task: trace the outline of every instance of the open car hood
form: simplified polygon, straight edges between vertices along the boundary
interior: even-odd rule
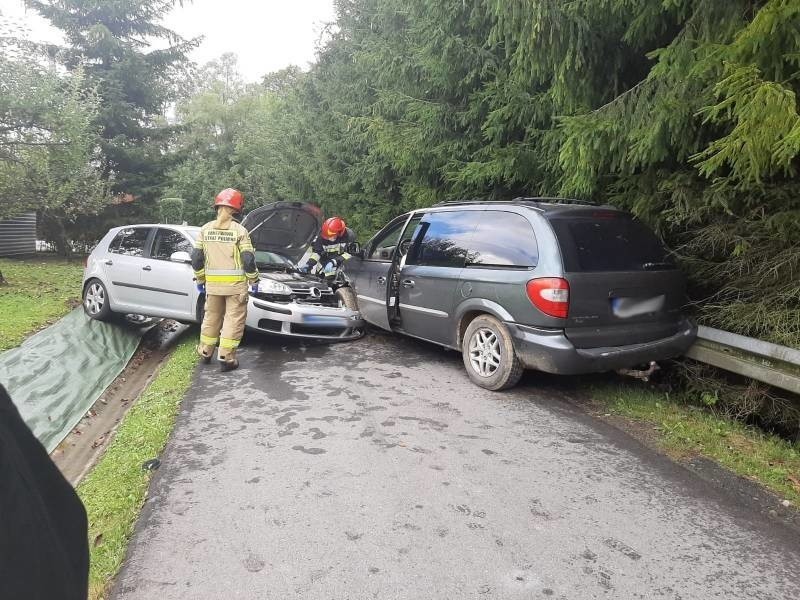
[[[296,263],[302,258],[308,246],[318,234],[322,223],[322,212],[320,208],[310,203],[295,201],[281,201],[257,208],[247,214],[241,224],[250,232],[251,240],[256,250],[267,251],[282,255]]]

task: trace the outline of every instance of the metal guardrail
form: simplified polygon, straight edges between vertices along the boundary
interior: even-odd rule
[[[696,343],[685,353],[689,358],[763,382],[775,387],[800,395],[800,350],[771,343],[708,327],[700,326]]]

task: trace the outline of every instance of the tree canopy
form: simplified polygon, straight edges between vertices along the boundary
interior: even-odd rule
[[[693,299],[706,323],[796,346],[800,340],[800,198],[797,181],[800,123],[797,100],[800,77],[800,2],[794,0],[577,0],[571,3],[541,0],[337,0],[337,21],[309,72],[267,78],[261,88],[250,88],[230,103],[217,104],[218,128],[214,133],[192,124],[201,107],[186,105],[187,136],[207,135],[203,144],[215,151],[197,153],[202,169],[186,162],[173,173],[171,191],[206,205],[214,188],[228,184],[242,187],[252,203],[299,197],[318,201],[329,211],[343,214],[365,238],[395,213],[449,199],[478,198],[504,199],[520,195],[560,195],[611,203],[630,210],[660,233],[683,262],[691,278]],[[218,148],[225,158],[214,167],[207,162]],[[216,139],[224,129],[226,142]]]
[[[174,133],[164,118],[168,106],[178,98],[179,90],[176,84],[187,61],[186,55],[200,40],[183,40],[178,34],[162,25],[161,20],[180,0],[119,0],[100,2],[89,0],[25,0],[26,5],[37,12],[65,34],[68,46],[50,48],[51,56],[70,71],[81,70],[85,75],[86,85],[101,98],[93,123],[98,129],[101,170],[112,191],[119,195],[130,195],[144,203],[152,205],[162,190],[165,174],[170,165],[169,143]]]
[[[800,345],[800,200],[797,175],[800,146],[800,0],[385,0],[336,0],[336,21],[329,26],[315,62],[307,71],[294,68],[266,75],[259,84],[243,84],[232,55],[191,71],[183,60],[191,44],[158,24],[176,0],[28,0],[29,4],[66,33],[69,47],[51,52],[69,71],[69,79],[51,74],[75,94],[59,94],[58,103],[72,101],[75,109],[50,111],[97,133],[97,147],[78,145],[110,190],[153,201],[160,197],[183,198],[182,217],[196,224],[209,218],[211,201],[218,190],[230,186],[244,190],[249,207],[280,199],[309,199],[346,218],[363,240],[395,214],[444,200],[472,198],[506,199],[521,195],[570,196],[624,207],[657,230],[681,261],[690,278],[692,299],[702,322],[793,346]],[[174,101],[176,124],[168,127],[164,112]],[[15,106],[51,106],[33,99]],[[154,39],[165,48],[151,50]]]
[[[53,240],[65,247],[67,239],[66,229],[82,215],[98,213],[110,200],[105,181],[94,164],[96,157],[94,120],[99,110],[99,97],[85,86],[86,74],[79,68],[70,75],[64,75],[46,64],[40,49],[22,40],[17,32],[4,26],[0,32],[0,200],[0,218],[31,210],[39,212],[43,226],[50,228]]]

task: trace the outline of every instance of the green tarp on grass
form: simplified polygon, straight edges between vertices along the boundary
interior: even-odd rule
[[[136,350],[145,330],[129,325],[97,322],[88,318],[81,308],[77,308],[55,324],[29,338],[19,347],[0,354],[0,384],[5,386],[28,426],[50,453],[54,450],[124,368]]]

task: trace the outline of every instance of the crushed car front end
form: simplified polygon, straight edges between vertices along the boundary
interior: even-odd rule
[[[322,212],[318,207],[306,202],[282,201],[256,208],[247,215],[242,223],[248,230],[255,250],[256,262],[260,275],[259,290],[250,295],[246,325],[250,329],[289,337],[335,341],[345,341],[359,338],[364,334],[365,324],[359,312],[348,308],[341,296],[329,283],[312,275],[300,273],[297,268],[320,229]]]
[[[270,273],[263,273],[258,292],[250,295],[246,324],[248,328],[266,333],[298,338],[338,341],[347,341],[362,338],[366,326],[360,312],[348,309],[330,286],[314,278],[295,273]]]

